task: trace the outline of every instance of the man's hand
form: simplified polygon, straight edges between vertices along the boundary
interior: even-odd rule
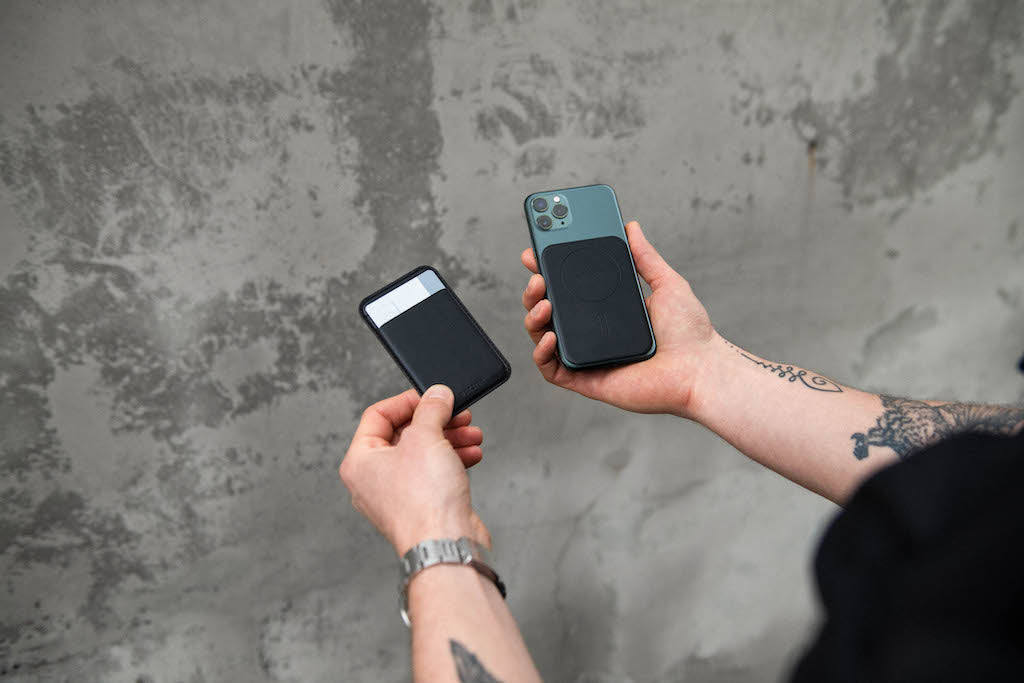
[[[550,326],[552,310],[550,301],[545,298],[546,288],[532,248],[522,253],[523,264],[535,274],[531,277],[523,294],[523,303],[528,312],[523,323],[536,346],[533,358],[544,378],[553,384],[628,410],[644,413],[670,413],[685,417],[693,417],[695,388],[704,357],[709,353],[716,333],[704,308],[694,295],[687,281],[668,265],[646,239],[638,223],[633,221],[625,226],[634,262],[641,277],[651,286],[652,292],[646,301],[658,348],[656,354],[649,360],[613,368],[573,371],[561,365],[556,354],[556,337]]]
[[[364,413],[339,471],[341,478],[351,493],[354,507],[367,517],[392,544],[400,557],[415,544],[427,539],[469,537],[490,548],[490,534],[471,506],[469,482],[465,469],[482,460],[482,431],[470,425],[471,415],[467,410],[451,419],[454,396],[448,387],[437,385],[426,390],[422,399],[412,390],[372,405]]]
[[[438,384],[426,390],[421,400],[412,390],[372,405],[365,411],[339,471],[352,496],[352,502],[392,544],[400,557],[423,539],[468,537],[490,548],[490,535],[471,505],[469,481],[465,469],[482,460],[480,428],[470,426],[471,416],[468,410],[451,419],[454,397],[450,389]],[[541,681],[512,616],[494,584],[469,566],[444,564],[418,574],[408,587],[413,643],[413,678],[418,681],[490,680]]]

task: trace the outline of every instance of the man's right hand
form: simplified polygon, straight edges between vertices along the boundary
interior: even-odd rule
[[[557,358],[555,333],[550,327],[552,310],[550,301],[545,298],[546,288],[532,248],[523,251],[522,262],[533,273],[523,294],[523,303],[528,312],[524,321],[526,329],[536,346],[533,358],[544,378],[553,384],[624,409],[644,413],[668,413],[692,418],[696,407],[696,387],[703,361],[710,353],[716,333],[704,308],[692,291],[687,281],[666,263],[644,236],[638,223],[633,221],[625,226],[630,248],[638,273],[651,286],[652,292],[646,302],[657,344],[657,354],[645,361],[612,368],[573,371],[562,365]]]

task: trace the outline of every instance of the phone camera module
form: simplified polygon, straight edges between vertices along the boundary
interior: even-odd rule
[[[561,219],[565,218],[568,213],[568,208],[563,204],[556,204],[552,209],[551,214],[556,218]]]
[[[534,210],[539,213],[546,211],[548,206],[548,202],[542,197],[538,197],[533,199],[531,203]]]
[[[537,227],[543,230],[549,230],[552,226],[552,220],[548,215],[543,215],[536,218],[536,223]]]

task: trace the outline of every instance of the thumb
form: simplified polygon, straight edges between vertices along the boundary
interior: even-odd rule
[[[656,289],[669,278],[679,274],[665,261],[645,237],[638,222],[630,221],[625,227],[634,262],[638,272],[652,288]]]
[[[451,420],[454,401],[453,391],[444,385],[438,384],[432,386],[425,391],[412,417],[412,424],[435,429],[440,433],[443,428]]]

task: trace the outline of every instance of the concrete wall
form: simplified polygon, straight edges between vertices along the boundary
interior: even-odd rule
[[[494,535],[511,606],[542,672],[551,681],[765,681],[783,675],[815,621],[808,559],[833,506],[758,467],[698,426],[669,418],[625,414],[545,385],[532,366],[519,300],[526,277],[517,256],[528,243],[520,198],[538,189],[607,181],[671,262],[689,278],[722,334],[764,356],[801,363],[849,383],[899,394],[999,401],[1024,399],[1017,363],[1024,348],[1024,3],[1007,0],[921,3],[481,0],[451,2],[319,0],[166,3],[150,0],[63,3],[5,0],[0,18],[0,679],[91,681],[407,681],[408,637],[395,612],[395,558],[350,505],[335,472],[362,405],[405,388],[403,378],[355,314],[361,296],[417,264],[432,263],[444,272],[513,364],[513,379],[474,410],[485,431],[485,461],[472,472],[475,502]]]

